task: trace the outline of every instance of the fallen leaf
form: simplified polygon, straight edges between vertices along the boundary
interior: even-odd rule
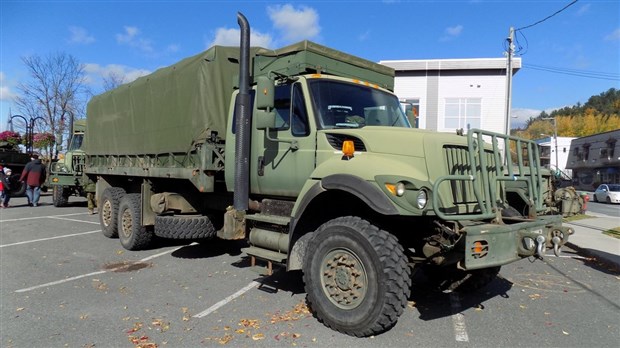
[[[562,329],[562,333],[565,335],[569,335],[569,333],[563,330]]]
[[[231,335],[226,335],[218,339],[218,342],[223,345],[224,345],[230,342],[233,338],[233,336]]]
[[[88,314],[82,314],[84,315],[80,315],[80,319],[83,320],[87,319],[88,318]]]
[[[260,333],[256,334],[255,333],[252,337],[253,340],[258,341],[256,340],[261,340],[265,338],[264,334]]]
[[[528,307],[524,305],[520,305],[518,306],[522,309],[526,309]]]
[[[23,311],[25,308],[24,307],[20,307],[15,310],[18,312]]]

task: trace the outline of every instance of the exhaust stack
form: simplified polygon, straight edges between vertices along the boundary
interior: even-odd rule
[[[245,211],[248,209],[249,193],[249,163],[250,125],[250,102],[249,85],[250,71],[249,67],[250,45],[250,29],[249,24],[244,14],[238,13],[237,18],[241,33],[240,38],[240,60],[239,83],[239,92],[236,98],[235,105],[236,132],[235,153],[236,157],[235,168],[234,197],[234,208],[238,211]]]

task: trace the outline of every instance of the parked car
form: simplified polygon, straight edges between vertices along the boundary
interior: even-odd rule
[[[595,191],[593,195],[593,202],[620,203],[620,184],[601,184]]]

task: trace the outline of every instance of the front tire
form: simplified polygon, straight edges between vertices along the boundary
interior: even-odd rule
[[[103,235],[109,238],[114,238],[118,237],[118,209],[121,198],[125,195],[125,189],[118,187],[107,187],[104,191],[101,197],[100,205],[101,205],[99,217]]]
[[[317,318],[327,326],[339,332],[358,337],[368,336],[384,332],[393,326],[405,308],[411,289],[410,271],[404,251],[395,236],[357,217],[340,217],[327,222],[318,229],[309,243],[303,267],[303,276],[308,303]]]
[[[122,197],[118,209],[118,233],[121,244],[126,250],[141,250],[147,248],[150,244],[153,238],[153,233],[145,226],[141,226],[142,214],[141,195],[133,193],[131,194],[127,194]]]
[[[53,196],[52,194],[53,201],[53,205],[56,207],[63,207],[67,206],[69,201],[69,196],[64,192],[67,191],[63,186],[54,185],[53,188]]]

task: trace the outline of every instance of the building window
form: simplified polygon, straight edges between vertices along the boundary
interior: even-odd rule
[[[446,98],[445,112],[444,127],[448,129],[454,129],[465,128],[463,129],[477,128],[481,128],[481,98]]]

